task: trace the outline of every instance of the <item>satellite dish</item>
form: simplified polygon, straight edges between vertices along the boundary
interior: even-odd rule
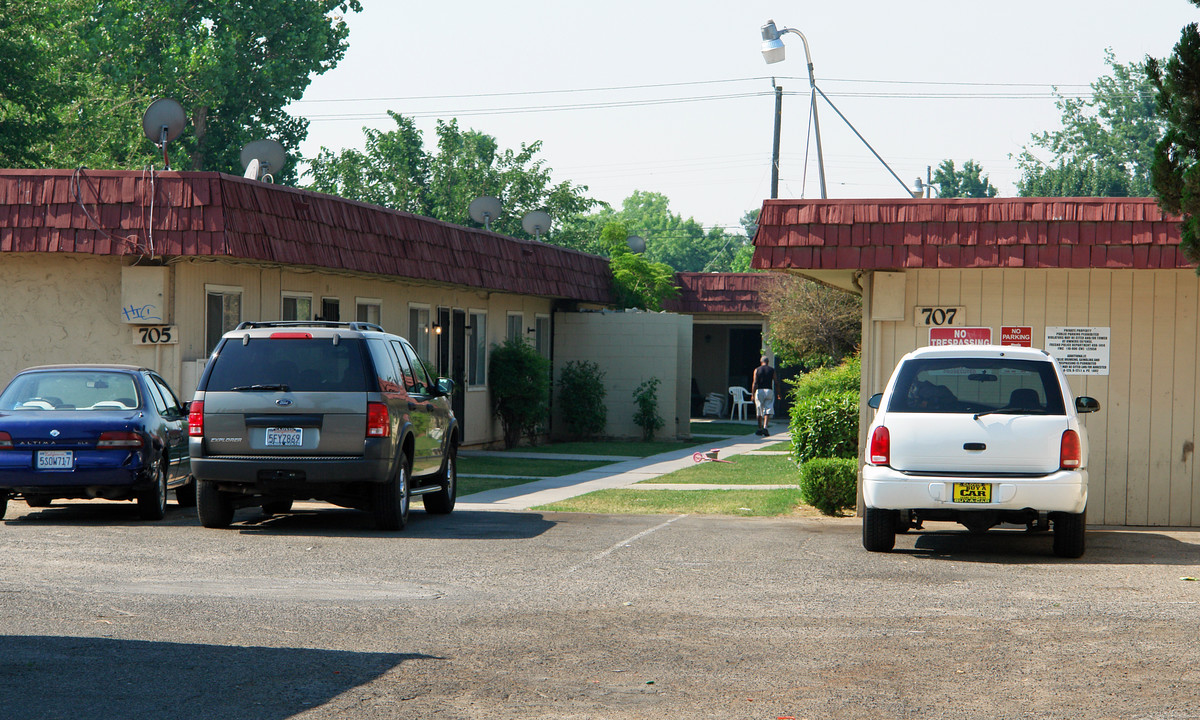
[[[627,236],[626,242],[629,248],[633,253],[640,254],[645,252],[646,248],[646,242],[642,237],[635,235]]]
[[[240,154],[240,159],[246,171],[244,176],[253,179],[263,179],[282,169],[286,158],[284,148],[278,141],[270,139],[251,141],[243,147]],[[251,164],[258,163],[258,169],[252,176],[250,172]]]
[[[261,172],[261,163],[257,158],[250,161],[245,170],[244,177],[250,179],[258,180]]]
[[[540,239],[540,235],[545,234],[549,229],[551,218],[548,213],[539,210],[527,213],[522,219],[522,226],[525,232]]]
[[[473,200],[469,205],[468,212],[471,218],[476,222],[484,225],[487,230],[490,231],[490,222],[499,216],[501,209],[501,202],[496,198],[488,196],[482,196]]]
[[[176,100],[165,98],[160,98],[153,101],[144,113],[142,121],[144,134],[157,146],[163,150],[164,164],[170,170],[167,148],[168,143],[179,137],[184,127],[186,120],[186,115],[181,105]]]

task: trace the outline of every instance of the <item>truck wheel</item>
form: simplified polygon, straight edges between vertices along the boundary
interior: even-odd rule
[[[181,507],[195,507],[197,502],[196,493],[196,480],[193,476],[189,476],[185,484],[174,489],[177,504]]]
[[[401,461],[399,469],[391,481],[375,487],[372,502],[372,510],[378,529],[388,531],[403,530],[407,523],[410,509],[409,462],[406,455]]]
[[[221,492],[215,482],[207,481],[197,481],[197,509],[200,522],[205,528],[226,528],[231,524],[234,514],[234,508],[232,498],[226,493]]]
[[[1086,510],[1082,513],[1060,513],[1053,518],[1053,551],[1055,556],[1067,558],[1079,558],[1085,553]]]
[[[894,549],[895,539],[895,531],[898,521],[898,511],[866,507],[864,514],[862,541],[865,549],[874,552],[886,552]]]
[[[422,499],[426,512],[434,514],[448,514],[452,512],[456,503],[457,487],[457,444],[451,444],[448,450],[443,471],[439,480],[441,487],[438,491],[424,495]]]

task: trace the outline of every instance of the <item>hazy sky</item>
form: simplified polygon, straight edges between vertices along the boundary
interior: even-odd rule
[[[348,17],[351,30],[348,54],[336,69],[316,79],[293,111],[313,120],[302,153],[363,146],[362,127],[393,128],[386,109],[413,116],[431,143],[436,119],[458,118],[460,126],[492,134],[505,149],[539,140],[554,178],[588,186],[588,194],[617,206],[635,189],[664,193],[675,212],[707,225],[736,226],[742,215],[769,196],[774,97],[771,77],[784,87],[780,196],[818,198],[815,145],[810,147],[807,182],[804,162],[809,123],[809,91],[803,44],[795,34],[786,34],[787,60],[767,66],[760,55],[760,26],[769,19],[802,32],[809,42],[818,85],[907,185],[944,159],[978,161],[1004,196],[1015,195],[1016,156],[1034,133],[1061,126],[1051,90],[1087,94],[1088,84],[1107,72],[1103,52],[1110,47],[1120,63],[1169,55],[1184,24],[1200,20],[1200,10],[1185,0],[927,0],[905,3],[878,0],[809,2],[613,0],[544,0],[429,2],[363,0],[364,11]],[[818,104],[829,197],[902,197],[905,191],[826,103]]]

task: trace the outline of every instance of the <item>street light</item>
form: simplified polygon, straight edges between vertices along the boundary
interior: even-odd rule
[[[766,63],[773,64],[785,60],[785,47],[781,37],[785,33],[794,33],[800,37],[804,47],[807,63],[811,91],[810,103],[816,140],[821,198],[827,198],[822,149],[816,99],[817,90],[809,46],[804,35],[796,29],[788,28],[778,29],[772,19],[761,27],[762,38],[762,53]],[[776,198],[778,193],[779,144],[781,124],[782,86],[776,86],[776,108],[775,117],[771,197]]]

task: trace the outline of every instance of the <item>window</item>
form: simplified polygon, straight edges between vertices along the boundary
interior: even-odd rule
[[[467,334],[467,386],[480,386],[486,384],[486,359],[487,351],[486,342],[487,334],[486,330],[487,320],[486,313],[479,311],[471,311],[469,315],[469,328]]]
[[[205,353],[210,355],[225,332],[235,329],[242,319],[241,307],[242,289],[229,287],[211,286],[206,286]]]
[[[338,298],[322,298],[321,305],[321,310],[319,319],[326,321],[340,321],[340,302]]]
[[[518,339],[524,337],[524,322],[522,313],[509,313],[507,317],[507,324],[506,339]]]
[[[538,352],[544,357],[548,359],[551,357],[551,347],[550,316],[538,315],[535,320],[535,345]]]
[[[288,321],[312,321],[312,299],[311,295],[285,293],[282,297],[282,305],[281,320]]]
[[[409,329],[407,338],[417,352],[418,356],[424,359],[432,359],[430,352],[431,348],[430,337],[431,332],[430,309],[426,307],[414,307],[410,306]]]
[[[382,301],[378,299],[362,298],[356,298],[356,321],[381,325],[381,307]]]
[[[429,394],[435,386],[433,384],[420,358],[416,354],[413,347],[407,344],[401,343],[402,352],[406,355],[408,360],[414,382],[411,391],[417,394]]]

